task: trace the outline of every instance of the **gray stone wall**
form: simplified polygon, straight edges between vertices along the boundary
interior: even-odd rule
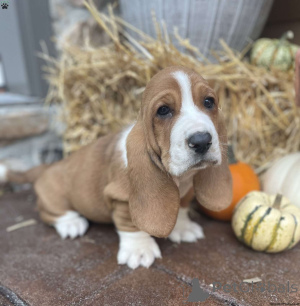
[[[12,104],[10,105],[0,106],[0,162],[8,165],[11,169],[23,171],[43,163],[51,163],[62,158],[62,141],[61,135],[64,127],[58,123],[56,119],[57,107],[46,107],[42,104],[24,105],[16,105]]]

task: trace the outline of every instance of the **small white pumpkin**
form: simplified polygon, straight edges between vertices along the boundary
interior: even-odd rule
[[[263,176],[262,179],[263,191],[269,194],[275,194],[279,193],[283,195],[289,199],[292,203],[300,208],[300,152],[297,153],[289,154],[275,162]]]
[[[245,196],[236,207],[232,220],[232,227],[237,238],[246,245],[258,251],[262,251],[270,253],[274,253],[289,249],[295,246],[300,239],[300,208],[292,205],[288,199],[279,195],[269,195],[263,192],[254,191]]]

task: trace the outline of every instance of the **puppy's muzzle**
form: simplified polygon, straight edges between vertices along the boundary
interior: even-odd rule
[[[204,155],[208,151],[212,144],[212,138],[211,134],[207,132],[203,133],[199,132],[196,132],[196,133],[189,137],[187,141],[188,143],[189,148],[193,150],[196,153]]]

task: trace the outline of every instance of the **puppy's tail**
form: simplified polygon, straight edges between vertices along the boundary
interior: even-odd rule
[[[33,168],[27,171],[23,172],[9,170],[9,169],[6,165],[2,164],[0,164],[0,183],[5,183],[7,182],[19,184],[32,183],[34,183],[38,178],[50,165],[48,165],[44,164]]]

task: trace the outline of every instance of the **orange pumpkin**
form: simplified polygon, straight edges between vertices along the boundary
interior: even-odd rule
[[[248,164],[240,162],[235,159],[233,151],[231,147],[229,147],[228,152],[228,156],[230,165],[229,166],[233,181],[233,198],[232,202],[230,206],[224,210],[216,212],[217,211],[212,211],[208,209],[201,206],[201,210],[206,214],[214,219],[226,221],[230,221],[235,207],[241,199],[251,191],[256,191],[260,190],[260,184],[259,179],[252,168]]]

